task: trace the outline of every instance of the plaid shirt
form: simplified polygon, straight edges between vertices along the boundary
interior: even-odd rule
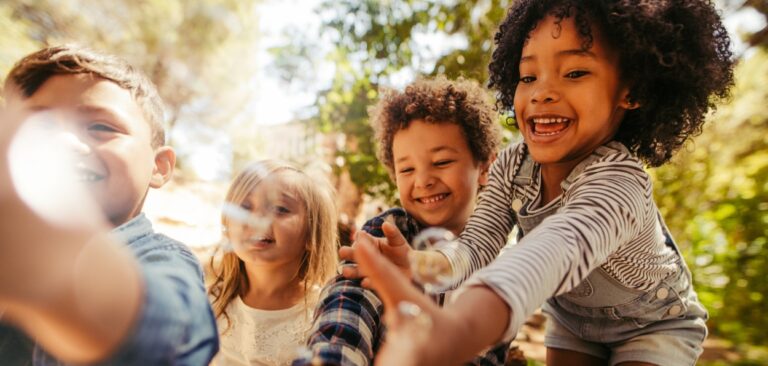
[[[371,291],[362,287],[359,280],[347,279],[339,275],[330,281],[323,289],[315,312],[314,321],[307,344],[312,352],[312,359],[298,359],[293,362],[293,366],[312,365],[370,365],[379,347],[384,340],[385,328],[382,322],[383,305],[380,299]],[[361,229],[374,236],[384,237],[381,225],[390,217],[409,243],[421,229],[417,222],[401,208],[393,208],[369,220]],[[497,346],[483,356],[478,356],[469,364],[485,366],[504,365],[509,344],[505,343]],[[441,303],[443,295],[434,299]]]

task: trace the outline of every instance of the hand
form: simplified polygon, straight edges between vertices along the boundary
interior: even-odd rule
[[[412,286],[408,278],[394,265],[385,259],[373,245],[361,245],[355,250],[354,257],[363,273],[368,275],[367,279],[384,303],[385,311],[384,320],[388,327],[387,341],[377,354],[376,365],[418,365],[433,364],[438,365],[461,364],[460,360],[452,356],[447,350],[465,334],[458,319],[439,307],[429,298]]]
[[[395,265],[407,278],[411,278],[411,271],[409,258],[409,254],[412,250],[407,241],[396,226],[386,222],[381,225],[386,238],[376,238],[365,232],[359,230],[355,235],[355,240],[351,247],[341,247],[338,254],[342,260],[354,260],[355,251],[362,246],[368,246],[381,253]],[[356,266],[344,266],[341,273],[348,278],[360,278],[365,277],[365,274],[360,272]],[[362,285],[366,286],[368,282],[365,278]]]

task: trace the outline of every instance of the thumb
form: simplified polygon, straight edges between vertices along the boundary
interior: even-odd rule
[[[382,225],[382,230],[387,240],[388,244],[392,247],[396,247],[406,245],[407,247],[408,242],[396,226],[388,222],[384,222]]]
[[[420,294],[407,278],[401,271],[374,248],[366,245],[359,248],[355,252],[355,260],[368,277],[369,283],[383,301],[385,308],[391,309],[395,309],[398,303],[403,300],[412,297],[418,298]]]

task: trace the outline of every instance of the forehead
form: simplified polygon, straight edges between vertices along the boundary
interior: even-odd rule
[[[586,45],[590,46],[588,50],[597,55],[606,55],[608,51],[606,42],[600,30],[592,24],[590,26],[590,33],[593,39],[589,44],[585,43],[588,40],[581,34],[573,16],[560,19],[552,15],[548,15],[537,23],[535,27],[529,32],[528,37],[524,44],[523,49],[522,56],[525,57],[531,53],[556,52],[567,50],[581,50]]]
[[[439,151],[453,151],[454,153],[471,155],[467,142],[461,127],[457,124],[448,122],[427,123],[420,120],[413,120],[407,128],[399,130],[393,137],[392,151],[395,162],[400,159],[423,154]]]
[[[299,187],[302,179],[306,179],[300,174],[292,170],[278,170],[267,175],[255,185],[248,196],[248,199],[252,201],[260,201],[265,200],[270,202],[277,201],[300,202],[301,200]]]
[[[88,74],[64,74],[62,75],[55,75],[45,81],[33,95],[21,101],[27,110],[49,110],[71,112],[91,112],[100,110],[112,114],[123,119],[125,123],[133,124],[135,128],[151,129],[142,110],[129,91],[110,81]]]

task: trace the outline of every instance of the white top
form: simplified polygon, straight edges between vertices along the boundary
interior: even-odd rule
[[[541,176],[535,177],[534,184],[522,188],[512,182],[525,153],[524,144],[514,145],[502,151],[491,169],[488,186],[481,193],[478,205],[459,239],[461,245],[453,250],[443,250],[454,268],[465,268],[464,278],[477,271],[464,285],[470,286],[483,284],[493,289],[509,306],[513,313],[504,340],[511,339],[527,317],[548,298],[571,291],[598,266],[624,286],[639,290],[651,289],[670,273],[679,269],[678,256],[665,242],[658,210],[653,200],[651,180],[640,162],[623,145],[613,142],[597,149],[590,158],[578,165],[564,182],[564,194],[541,208]],[[524,236],[520,242],[493,261],[506,242],[507,236],[516,224],[519,207],[512,197],[523,197],[533,204],[528,209],[533,212],[558,204],[561,208]]]
[[[297,357],[299,347],[305,345],[311,323],[315,302],[307,300],[306,306],[303,300],[291,308],[280,310],[262,310],[248,307],[238,295],[227,307],[226,312],[230,320],[229,324],[224,316],[217,318],[217,324],[220,334],[220,351],[210,364],[215,366],[234,365],[290,365],[291,361]]]

